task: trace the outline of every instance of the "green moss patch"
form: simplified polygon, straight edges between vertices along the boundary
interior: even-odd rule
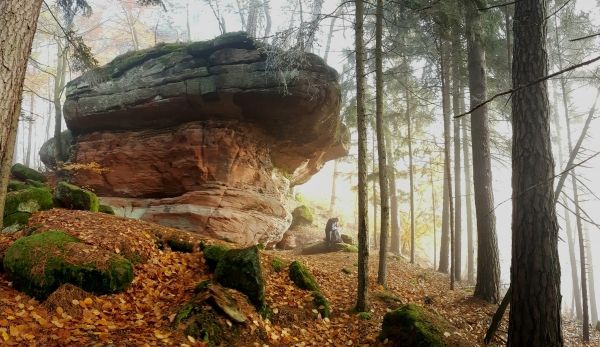
[[[212,245],[207,245],[201,244],[201,248],[203,252],[206,263],[210,270],[213,271],[215,270],[218,263],[225,255],[230,249],[227,247],[218,244]]]
[[[259,251],[256,246],[243,249],[234,249],[227,251],[217,265],[215,271],[215,279],[222,285],[229,288],[235,289],[247,295],[251,303],[258,308],[263,307],[265,298],[265,283],[263,278]]]
[[[312,224],[313,220],[313,216],[312,212],[309,207],[305,205],[301,205],[294,209],[292,213],[292,226],[299,225],[308,225]]]
[[[114,209],[111,206],[107,205],[99,204],[98,212],[107,214],[111,215],[115,215]]]
[[[439,347],[443,346],[443,335],[445,327],[442,319],[433,315],[417,305],[409,304],[401,307],[396,310],[386,313],[383,319],[382,328],[380,335],[380,339],[387,339],[393,342],[396,341],[403,343],[400,345],[422,347]]]
[[[39,299],[43,299],[64,283],[70,283],[90,292],[98,294],[106,294],[120,291],[127,287],[133,279],[133,267],[131,262],[119,255],[92,247],[61,231],[50,231],[21,238],[16,241],[7,249],[3,262],[4,267],[12,281],[15,288]]]
[[[99,202],[97,196],[92,192],[65,182],[59,182],[56,187],[54,197],[57,202],[63,207],[76,210],[86,210],[94,212],[99,212]]]
[[[330,317],[331,313],[331,308],[328,300],[327,299],[321,292],[317,291],[313,291],[312,293],[314,306],[323,318]]]
[[[334,252],[340,252],[357,253],[358,251],[357,246],[344,243],[335,243],[328,245],[323,241],[321,242],[315,243],[307,246],[302,249],[301,253],[305,255],[309,255],[325,253]]]
[[[7,193],[4,213],[3,216],[3,223],[5,227],[16,224],[25,225],[28,219],[31,214],[38,211],[51,209],[53,206],[52,194],[47,189],[31,187]]]
[[[169,247],[170,247],[172,251],[184,253],[190,253],[194,251],[194,244],[191,242],[185,240],[172,238],[173,239],[167,239],[167,243]]]
[[[284,267],[284,263],[282,259],[278,257],[274,257],[271,263],[271,265],[272,269],[276,272],[280,272]]]
[[[7,192],[11,192],[26,189],[32,187],[28,184],[20,181],[14,180],[10,180],[8,184]]]
[[[15,178],[25,181],[29,179],[34,181],[41,182],[46,182],[47,178],[41,173],[22,164],[18,163],[11,168],[11,175]]]
[[[289,267],[289,276],[293,283],[300,288],[313,291],[320,291],[320,288],[316,280],[307,268],[298,261],[293,261]]]

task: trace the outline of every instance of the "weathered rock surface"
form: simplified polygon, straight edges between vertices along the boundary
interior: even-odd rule
[[[66,122],[74,137],[70,150],[70,162],[80,164],[97,163],[101,170],[79,170],[69,173],[69,179],[76,185],[88,187],[98,194],[102,203],[113,207],[117,215],[138,218],[198,232],[244,245],[277,243],[291,223],[291,216],[281,203],[290,185],[306,182],[326,161],[345,155],[348,147],[349,133],[339,119],[340,95],[336,72],[315,55],[307,54],[294,66],[279,66],[276,62],[284,53],[260,44],[242,33],[230,33],[210,41],[187,44],[164,44],[147,50],[128,53],[117,58],[107,65],[83,75],[68,84],[64,109]]]

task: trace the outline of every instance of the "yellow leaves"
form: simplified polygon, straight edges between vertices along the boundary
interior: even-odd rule
[[[87,297],[86,297],[83,302],[84,302],[84,304],[88,306],[93,304],[93,300],[91,298]]]
[[[159,330],[154,330],[154,336],[159,339],[163,340],[168,338],[168,337],[172,334],[167,332],[164,333]]]
[[[10,338],[9,334],[4,330],[2,330],[1,335],[2,338],[5,342],[9,340]]]

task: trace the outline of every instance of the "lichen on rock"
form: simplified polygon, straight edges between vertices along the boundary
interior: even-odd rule
[[[3,218],[3,225],[6,227],[16,224],[25,225],[31,214],[38,211],[51,209],[53,206],[53,202],[52,195],[48,189],[31,187],[29,188],[25,188],[7,193]]]

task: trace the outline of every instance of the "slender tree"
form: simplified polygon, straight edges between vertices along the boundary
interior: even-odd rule
[[[380,199],[381,209],[380,234],[379,263],[378,272],[378,283],[382,285],[386,285],[387,259],[388,238],[390,218],[389,193],[389,188],[385,140],[383,113],[383,62],[382,58],[383,8],[383,0],[377,0],[376,9],[376,46],[375,51],[376,115],[376,127],[378,162]]]
[[[3,100],[0,104],[0,141],[0,216],[3,215],[10,169],[16,140],[16,133],[21,106],[21,95],[27,64],[33,41],[42,0],[2,0],[0,4],[0,21],[2,29],[0,33],[0,40],[3,50],[2,61],[0,65],[0,100]],[[2,222],[0,218],[0,229],[2,229]]]
[[[455,236],[453,257],[455,266],[453,275],[457,281],[461,281],[462,257],[462,200],[461,177],[461,154],[460,119],[454,119],[453,126],[454,168],[454,228]],[[454,23],[452,30],[452,38],[451,42],[452,56],[452,100],[454,117],[460,115],[460,100],[462,97],[460,93],[461,76],[460,76],[462,61],[462,50],[458,23]]]
[[[497,303],[499,299],[500,285],[500,271],[493,199],[489,130],[487,107],[483,106],[474,111],[471,115],[471,134],[472,142],[474,191],[477,228],[477,277],[474,296],[492,303]],[[487,92],[485,52],[481,35],[482,27],[477,0],[465,0],[466,16],[466,29],[470,100],[471,108],[486,100]]]
[[[469,118],[464,118],[461,120],[462,130],[463,154],[465,185],[466,216],[467,218],[466,222],[467,232],[467,278],[470,283],[475,282],[475,265],[474,248],[475,242],[473,226],[473,217],[472,196],[473,192],[472,183],[472,163],[469,148],[470,148],[469,143],[470,138],[468,130]]]
[[[449,151],[444,151],[443,207],[442,210],[442,231],[440,241],[440,253],[438,271],[444,273],[449,273],[450,234],[450,200],[449,181],[447,176],[450,171],[447,167],[450,163]],[[450,147],[450,91],[449,56],[449,51],[448,42],[444,34],[440,34],[440,63],[442,98],[442,110],[444,121],[444,148]]]
[[[360,312],[367,311],[369,305],[368,300],[368,259],[369,255],[368,242],[368,209],[367,204],[368,200],[367,191],[367,125],[364,102],[365,90],[364,45],[363,40],[364,29],[363,25],[364,9],[364,5],[363,0],[356,0],[355,22],[356,84],[357,88],[356,95],[358,142],[358,249],[358,281],[356,310]]]
[[[407,132],[409,167],[408,169],[409,173],[409,193],[410,215],[410,235],[411,239],[410,258],[410,262],[414,264],[415,262],[416,245],[415,228],[415,219],[414,196],[414,178],[413,155],[413,150],[412,123],[410,94],[408,90],[408,86],[406,86],[405,98],[406,100],[406,110]]]
[[[590,300],[591,322],[594,327],[598,324],[598,308],[596,298],[595,281],[593,260],[592,255],[591,244],[589,241],[589,237],[588,230],[586,230],[586,237],[588,241],[586,245],[586,256],[589,273],[589,290]]]
[[[513,168],[512,186],[513,190],[511,289],[511,297],[507,346],[563,346],[560,311],[560,267],[557,248],[558,236],[558,225],[555,213],[553,185],[553,162],[549,126],[549,108],[546,82],[541,82],[519,90],[512,94],[513,134],[512,160]],[[513,64],[512,73],[513,88],[524,85],[547,75],[546,32],[546,1],[532,0],[520,0],[515,3]]]

